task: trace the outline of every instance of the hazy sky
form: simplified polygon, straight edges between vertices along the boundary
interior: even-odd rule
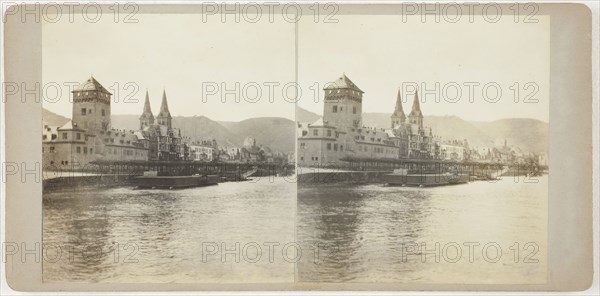
[[[424,115],[456,115],[468,120],[487,121],[501,118],[528,117],[548,121],[549,111],[549,18],[538,15],[539,23],[515,23],[509,16],[496,23],[488,23],[481,20],[470,23],[466,17],[456,24],[444,22],[439,23],[414,21],[403,23],[400,16],[347,16],[338,16],[339,24],[317,23],[304,19],[299,24],[299,82],[305,89],[317,82],[321,85],[336,79],[344,73],[365,92],[363,100],[363,112],[393,112],[398,88],[405,82],[425,83],[425,88],[434,90],[436,81],[439,85],[440,104],[434,101],[434,94],[427,95],[421,105]],[[486,103],[482,95],[483,85],[495,82],[502,88],[502,94],[497,103]],[[323,114],[322,94],[320,90],[319,103],[314,103],[314,92],[304,93],[299,105],[308,110]],[[524,87],[527,82],[534,82],[538,89],[533,98],[538,99],[539,103],[523,103],[522,99],[535,89],[533,85],[525,91]],[[516,81],[521,87],[519,104],[514,102],[514,94],[510,88]],[[464,82],[477,82],[480,86],[474,86],[474,103],[469,102],[469,89]],[[462,95],[454,104],[443,99],[453,100],[456,96],[456,83],[460,86]],[[409,112],[412,105],[412,96],[408,96],[408,103],[403,104],[405,112]],[[488,97],[491,101],[496,95],[495,88],[488,88]],[[423,90],[420,86],[420,96],[423,100]],[[445,86],[448,95],[443,95]]]
[[[482,20],[471,23],[465,18],[457,24],[413,21],[404,24],[399,16],[337,15],[338,23],[313,22],[312,18],[302,18],[298,25],[298,82],[303,92],[298,105],[314,112],[322,114],[322,89],[325,83],[336,80],[344,71],[364,92],[363,112],[393,112],[397,90],[403,83],[418,82],[421,95],[426,100],[420,104],[425,115],[456,115],[468,120],[488,121],[501,118],[526,117],[548,121],[549,105],[549,18],[540,15],[538,24],[515,23],[509,16],[496,23],[488,23]],[[55,82],[61,84],[85,81],[91,74],[114,93],[118,102],[112,105],[112,114],[141,114],[145,90],[149,91],[153,113],[158,113],[163,88],[167,90],[171,115],[204,115],[216,120],[237,121],[252,117],[275,116],[294,119],[294,105],[282,99],[283,86],[295,80],[295,47],[294,24],[275,17],[275,22],[261,21],[257,23],[240,22],[202,21],[198,14],[137,14],[138,23],[116,23],[108,16],[97,23],[61,21],[43,24],[43,83]],[[60,102],[43,104],[49,110],[70,117],[72,108],[65,85]],[[486,102],[482,96],[483,85],[496,82],[503,92],[498,102]],[[426,95],[424,88],[433,90],[439,82],[438,95],[441,101],[436,103],[432,94]],[[538,87],[534,97],[538,103],[524,103],[523,98],[533,90]],[[480,84],[474,87],[474,103],[469,102],[469,87],[464,84],[470,82]],[[514,103],[514,91],[510,89],[516,82],[520,85],[519,102]],[[444,101],[456,97],[456,85],[460,86],[461,96],[455,103]],[[260,86],[261,96],[256,103],[247,102],[256,96],[256,86]],[[226,96],[226,103],[222,102],[223,86],[235,93]],[[407,113],[412,105],[412,97],[407,95],[404,108]],[[125,88],[130,81],[139,88],[131,97],[134,88]],[[496,96],[496,88],[488,88],[491,100]],[[269,102],[269,90],[274,90],[274,102]],[[206,90],[213,90],[216,94],[208,95]],[[534,83],[527,89],[523,88],[529,82]],[[292,97],[293,87],[286,92]],[[134,102],[122,102],[127,97]],[[235,102],[236,95],[242,102]]]
[[[60,21],[56,23],[45,23],[43,27],[43,83],[55,82],[61,85],[65,82],[83,82],[92,75],[107,88],[118,85],[119,103],[112,103],[112,114],[141,114],[146,88],[149,92],[153,113],[157,114],[160,106],[163,88],[166,89],[170,110],[173,116],[205,115],[214,120],[237,121],[253,117],[276,116],[294,119],[294,104],[286,102],[281,96],[282,86],[275,88],[274,102],[270,103],[265,82],[285,84],[294,81],[294,25],[284,21],[251,23],[222,22],[215,18],[205,24],[197,14],[137,14],[138,23],[114,23],[111,17],[104,17],[97,23]],[[43,107],[70,118],[72,111],[67,92],[63,91],[63,99],[56,103],[45,103]],[[221,102],[222,86],[230,90],[235,90],[235,82],[239,82],[239,103],[235,102],[235,94],[226,95],[226,103]],[[123,99],[133,91],[125,87],[128,82],[133,82],[140,88],[133,97],[138,103],[124,103]],[[215,84],[218,88],[215,95],[204,95],[207,102],[203,102],[203,84],[209,90]],[[256,103],[248,102],[256,97],[256,83],[261,87],[262,98]],[[115,95],[114,89],[108,89]]]

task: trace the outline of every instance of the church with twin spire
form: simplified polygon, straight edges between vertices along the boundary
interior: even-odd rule
[[[82,168],[93,162],[102,161],[137,161],[160,160],[170,161],[187,159],[189,155],[188,147],[181,135],[181,131],[172,125],[172,118],[168,106],[166,92],[163,91],[159,114],[155,118],[151,110],[149,95],[147,91],[142,114],[139,119],[140,125],[138,130],[128,130],[116,129],[111,126],[111,100],[112,94],[92,76],[72,91],[73,102],[72,119],[60,126],[43,125],[42,139],[43,167],[53,169]]]
[[[172,126],[172,118],[168,106],[166,91],[163,90],[162,99],[160,110],[156,118],[156,123],[151,108],[150,101],[148,92],[146,91],[145,101],[142,115],[140,117],[140,130],[144,138],[149,141],[149,160],[178,160],[187,159],[187,151],[181,135],[181,130]]]
[[[387,128],[368,127],[362,124],[362,105],[364,92],[344,74],[324,88],[324,104],[323,117],[312,123],[298,123],[298,136],[297,159],[299,165],[310,166],[339,166],[354,160],[377,160],[381,161],[403,159],[434,159],[439,157],[439,146],[431,128],[425,127],[417,90],[415,94],[411,111],[406,117],[402,104],[402,94],[398,91],[395,108],[390,118],[392,124]]]

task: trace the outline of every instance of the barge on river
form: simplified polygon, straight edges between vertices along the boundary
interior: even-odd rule
[[[453,173],[449,172],[445,173],[417,174],[411,174],[405,169],[397,169],[391,174],[387,174],[382,176],[386,185],[393,186],[415,186],[420,187],[439,186],[459,184],[469,183],[469,174],[459,173]]]
[[[137,188],[142,189],[146,188],[155,189],[175,189],[204,186],[217,185],[220,179],[219,175],[202,175],[180,176],[160,176],[155,172],[145,172],[143,176],[135,177],[134,182]]]

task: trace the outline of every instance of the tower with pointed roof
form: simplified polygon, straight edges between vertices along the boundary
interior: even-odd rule
[[[391,116],[391,128],[393,128],[398,125],[406,122],[406,116],[403,110],[402,103],[402,98],[400,90],[398,90],[397,98],[396,103],[395,109],[392,115]]]
[[[152,113],[149,98],[148,91],[146,91],[146,95],[143,112],[139,119],[140,121],[140,128],[141,130],[154,124],[154,117]]]
[[[94,133],[104,132],[110,129],[111,123],[111,98],[112,94],[97,81],[94,77],[91,77],[83,82],[76,88],[72,91],[73,99],[73,107],[72,120],[81,128]]]
[[[173,128],[172,127],[172,118],[169,110],[167,100],[166,93],[163,89],[163,94],[162,101],[159,114],[158,114],[156,118],[158,122],[159,125],[165,126],[169,129]]]
[[[351,127],[359,128],[362,124],[362,99],[364,92],[357,87],[344,73],[342,76],[333,82],[329,83],[324,89],[324,110],[323,115],[324,124],[342,128]]]
[[[409,121],[410,124],[417,125],[419,129],[423,127],[423,115],[421,111],[420,106],[418,94],[418,91],[415,91],[415,95],[414,97],[412,109],[408,117]]]

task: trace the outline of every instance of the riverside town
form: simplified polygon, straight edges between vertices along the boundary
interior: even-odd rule
[[[42,136],[43,171],[66,172],[99,173],[121,175],[149,174],[155,176],[189,176],[203,169],[205,174],[215,174],[223,180],[244,180],[250,176],[289,174],[293,171],[294,152],[273,151],[270,147],[259,144],[255,138],[247,137],[241,146],[222,146],[214,139],[194,139],[183,134],[180,128],[173,126],[173,118],[169,110],[167,95],[164,90],[159,111],[155,118],[151,108],[150,97],[147,91],[144,104],[137,131],[114,128],[111,123],[111,93],[91,76],[72,91],[73,99],[72,119],[60,126],[44,124]],[[185,187],[192,184],[183,183],[174,185]]]

